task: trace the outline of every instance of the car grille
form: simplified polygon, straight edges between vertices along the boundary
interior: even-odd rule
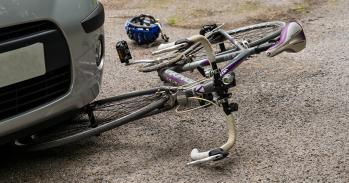
[[[46,21],[38,22],[14,26],[0,29],[0,53],[7,51],[17,49],[21,47],[39,42],[44,43],[45,56],[46,72],[44,75],[14,84],[0,88],[0,121],[7,118],[23,113],[51,102],[63,96],[69,91],[71,83],[71,63],[69,50],[64,37],[60,30],[53,23]],[[17,40],[21,40],[21,43],[8,46],[1,47],[2,43],[13,42]],[[41,34],[44,32],[50,32],[47,34]]]
[[[69,90],[71,74],[70,76],[70,67],[64,67],[48,73],[44,75],[22,82],[6,87],[0,89],[0,120],[17,114],[28,110],[53,100],[65,94]]]

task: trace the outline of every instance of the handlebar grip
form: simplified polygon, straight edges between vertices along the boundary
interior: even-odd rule
[[[209,151],[204,152],[200,152],[197,148],[194,148],[191,152],[191,153],[190,155],[192,160],[198,160],[203,159],[209,157]]]
[[[172,43],[161,44],[159,45],[158,50],[161,50],[169,48],[176,45],[176,42],[170,42]]]

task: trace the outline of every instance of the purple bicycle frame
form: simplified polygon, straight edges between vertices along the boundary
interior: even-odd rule
[[[209,66],[210,64],[208,60],[209,59],[204,59],[202,60],[201,60],[190,63],[184,65],[179,67],[175,67],[164,70],[159,74],[162,79],[173,84],[174,85],[179,86],[188,84],[193,83],[196,81],[194,80],[189,78],[179,73],[182,72],[193,70],[199,67]],[[246,49],[239,51],[227,54],[224,54],[216,56],[216,63],[224,62],[225,61],[229,61],[229,62],[221,71],[219,75],[224,76],[236,69],[245,59],[247,57],[254,53],[256,51],[252,48],[248,48],[250,49]]]
[[[222,30],[218,32],[220,32],[229,42],[237,47],[239,51],[235,50],[225,51],[217,54],[215,59],[215,63],[219,63],[229,61],[229,63],[219,72],[222,77],[232,72],[248,57],[256,53],[263,51],[265,51],[275,44],[269,43],[263,46],[257,46],[249,48],[245,48],[240,45],[235,39]],[[205,59],[185,64],[181,66],[177,66],[170,68],[164,70],[159,72],[159,75],[163,80],[173,84],[173,85],[178,86],[189,84],[195,82],[195,80],[189,78],[179,73],[181,72],[191,71],[199,67],[209,66],[211,64],[207,58]],[[197,93],[206,93],[213,91],[213,82],[210,82],[203,85],[199,84],[195,86],[192,90],[192,92]]]

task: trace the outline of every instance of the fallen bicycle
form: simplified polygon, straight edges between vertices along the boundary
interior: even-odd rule
[[[238,105],[227,100],[232,96],[228,90],[236,85],[234,70],[244,61],[254,55],[266,52],[267,56],[272,57],[284,52],[298,52],[304,49],[306,45],[306,39],[302,27],[297,23],[267,22],[225,31],[219,26],[207,31],[205,35],[197,35],[171,43],[160,45],[157,51],[153,52],[153,55],[162,55],[156,59],[131,61],[121,56],[121,61],[127,65],[141,64],[139,71],[144,72],[157,71],[162,80],[173,85],[131,92],[96,101],[85,107],[82,111],[81,116],[71,123],[35,135],[31,140],[23,142],[17,141],[17,146],[30,151],[41,150],[58,146],[84,139],[91,136],[98,135],[104,132],[138,119],[157,114],[182,106],[188,105],[190,101],[197,100],[201,104],[196,109],[213,105],[221,107],[226,115],[226,122],[228,130],[228,141],[220,147],[201,153],[198,149],[193,149],[191,153],[192,162],[187,164],[195,164],[210,161],[221,160],[228,156],[230,149],[235,145],[235,123],[232,113],[238,110]],[[185,76],[180,73],[196,70],[202,75],[202,79],[196,81]],[[219,68],[218,63],[228,62],[225,67]],[[128,49],[123,52],[129,53]]]

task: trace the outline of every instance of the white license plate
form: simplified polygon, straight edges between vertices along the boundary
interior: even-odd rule
[[[39,76],[46,74],[45,62],[44,51],[44,47],[42,43],[37,43],[32,45],[14,50],[2,53],[0,53],[0,87],[8,86],[9,85],[30,79]]]

